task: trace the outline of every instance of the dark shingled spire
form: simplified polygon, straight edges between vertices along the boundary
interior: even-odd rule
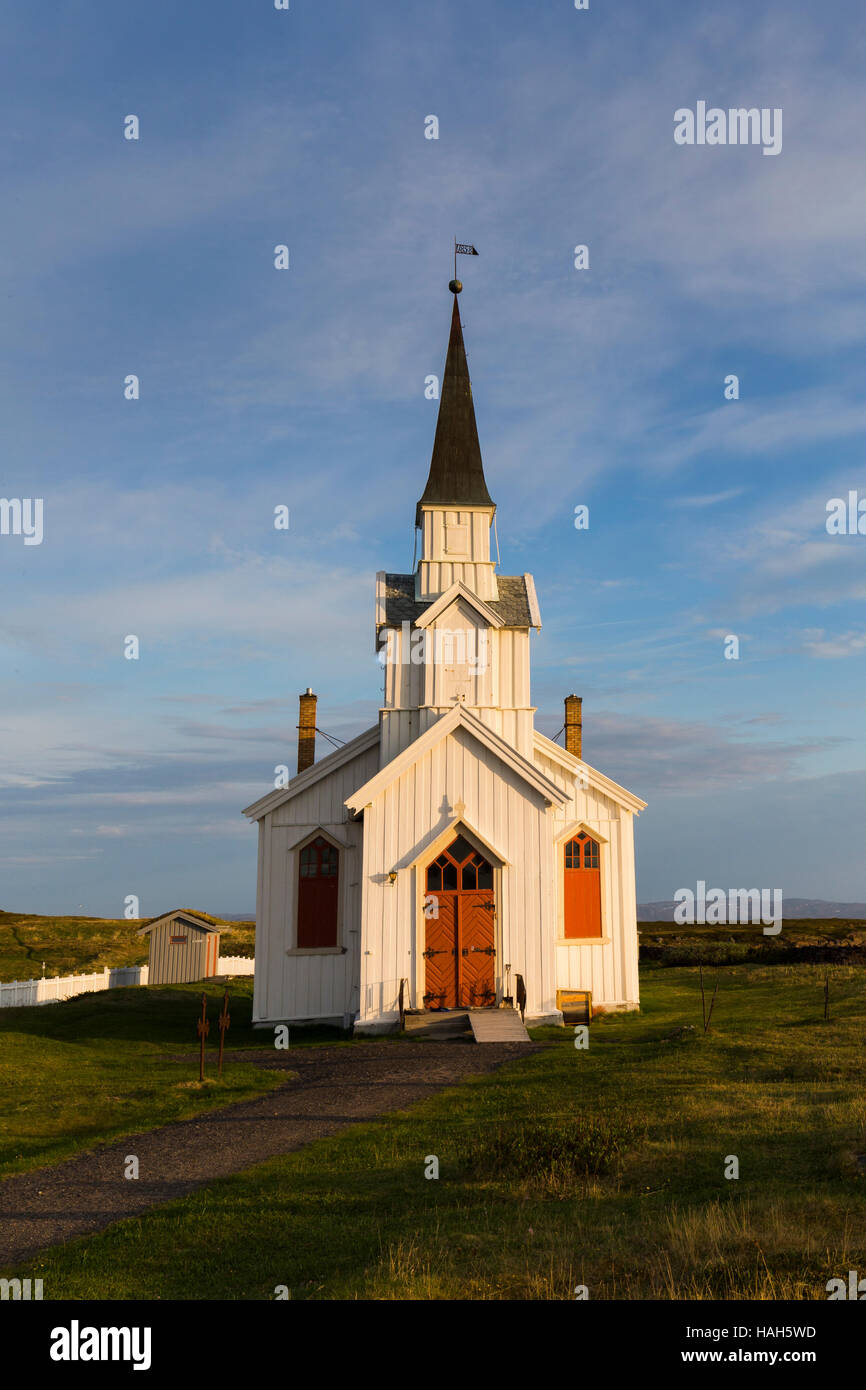
[[[455,292],[450,336],[431,463],[425,490],[416,510],[416,526],[421,524],[421,506],[425,504],[452,506],[493,506],[484,476],[457,297]]]

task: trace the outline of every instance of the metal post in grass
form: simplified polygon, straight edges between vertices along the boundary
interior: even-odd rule
[[[222,1010],[219,1016],[218,1023],[220,1034],[219,1056],[218,1063],[218,1076],[222,1078],[223,1060],[223,1054],[225,1034],[230,1025],[230,1015],[228,1011],[228,1005],[229,993],[226,987],[223,1003]]]
[[[718,988],[718,980],[716,980],[708,1014],[706,1009],[705,992],[703,979],[702,964],[699,964],[699,972],[702,1006],[703,1030],[705,1035],[708,1030]]]
[[[202,1009],[202,1015],[197,1024],[197,1032],[201,1039],[200,1056],[200,1073],[199,1080],[204,1081],[204,1072],[205,1040],[208,1035],[210,1025],[207,1019],[207,997],[204,992],[201,997]]]
[[[829,1022],[829,985],[830,979],[828,970],[825,978],[824,989],[824,1020]]]
[[[713,1009],[718,989],[718,980],[716,980],[704,1029],[705,1034],[707,1032],[710,1024]]]

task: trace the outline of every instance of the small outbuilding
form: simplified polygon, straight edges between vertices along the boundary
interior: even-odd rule
[[[187,910],[174,910],[151,921],[136,934],[149,936],[149,972],[148,981],[150,985],[171,983],[192,982],[212,977],[218,973],[220,938],[220,930],[205,918]]]

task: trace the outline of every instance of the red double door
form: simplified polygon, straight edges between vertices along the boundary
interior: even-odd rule
[[[495,911],[492,867],[461,834],[427,868],[425,912],[426,922],[425,958],[426,968],[424,1003],[426,1009],[489,1007],[495,1006]]]

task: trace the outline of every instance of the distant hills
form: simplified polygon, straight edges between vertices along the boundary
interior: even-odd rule
[[[843,918],[859,920],[866,920],[866,903],[843,903],[821,900],[784,897],[783,902],[783,916],[785,920],[802,919],[824,919]],[[637,910],[637,921],[652,922],[673,921],[676,904],[671,901],[639,904]]]

